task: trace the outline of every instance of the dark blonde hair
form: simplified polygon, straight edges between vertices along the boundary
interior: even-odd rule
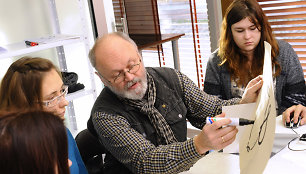
[[[41,91],[42,83],[44,77],[46,73],[51,71],[53,69],[57,71],[60,76],[61,76],[60,72],[50,60],[42,58],[37,57],[31,58],[33,57],[23,57],[11,64],[2,80],[0,88],[0,110],[7,110],[27,108],[34,108],[41,109],[42,107],[41,101],[42,101]]]
[[[0,165],[0,170],[2,174],[36,174],[40,173],[49,174],[54,174],[57,170],[59,174],[69,174],[68,157],[68,145],[66,131],[63,121],[59,117],[54,115],[54,114],[42,111],[29,111],[25,111],[0,113],[0,152],[1,156]]]
[[[279,48],[276,40],[273,35],[272,30],[265,15],[260,6],[256,0],[236,0],[228,7],[222,23],[221,34],[219,45],[219,50],[218,54],[222,60],[220,65],[227,64],[228,69],[231,74],[231,79],[238,78],[238,85],[245,85],[253,78],[261,74],[262,74],[264,58],[264,41],[267,41],[272,47],[271,57],[272,59],[272,65],[275,65],[276,69],[274,76],[279,75],[281,69],[276,59],[279,53]],[[252,61],[251,68],[251,73],[249,73],[249,68],[246,67],[247,61],[247,57],[243,54],[241,52],[239,48],[234,41],[231,29],[232,25],[246,18],[250,18],[248,19],[254,24],[261,33],[261,38],[257,46],[254,51],[254,57]]]

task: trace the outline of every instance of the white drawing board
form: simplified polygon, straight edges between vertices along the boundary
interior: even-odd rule
[[[275,124],[276,112],[274,91],[273,82],[272,72],[271,53],[271,45],[265,41],[265,51],[263,73],[263,85],[259,94],[256,104],[256,110],[253,115],[253,118],[255,121],[254,125],[246,127],[243,134],[239,144],[240,170],[240,174],[258,174],[263,172],[267,164],[271,154],[272,150],[275,132]]]

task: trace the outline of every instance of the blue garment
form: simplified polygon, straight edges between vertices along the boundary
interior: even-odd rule
[[[77,147],[75,140],[72,135],[69,129],[67,128],[68,147],[68,157],[70,161],[71,159],[72,165],[70,167],[70,173],[73,174],[88,174],[87,170],[86,169],[85,165],[80,155],[80,153]]]

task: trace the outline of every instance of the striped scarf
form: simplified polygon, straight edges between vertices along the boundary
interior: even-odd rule
[[[157,140],[159,144],[169,144],[173,143],[177,141],[170,127],[164,118],[154,106],[155,101],[156,97],[156,89],[154,81],[151,75],[147,73],[148,85],[148,89],[147,102],[145,99],[141,100],[127,100],[128,104],[139,109],[141,113],[148,115],[148,117],[150,121],[154,127],[156,131],[158,136]]]

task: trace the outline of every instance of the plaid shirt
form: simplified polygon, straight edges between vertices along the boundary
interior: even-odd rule
[[[110,114],[103,112],[97,112],[93,117],[93,121],[95,128],[105,147],[109,152],[134,173],[178,173],[187,170],[203,156],[197,153],[194,143],[193,138],[183,142],[179,142],[168,145],[162,145],[156,146],[146,139],[139,133],[133,129],[127,120],[123,116]],[[220,113],[223,105],[230,105],[237,104],[241,99],[234,99],[226,101],[221,100],[217,97],[208,95],[198,88],[188,77],[177,71],[181,87],[184,94],[183,98],[184,102],[188,109],[187,118],[193,126],[201,129],[205,123],[205,118],[208,116],[214,116]]]

